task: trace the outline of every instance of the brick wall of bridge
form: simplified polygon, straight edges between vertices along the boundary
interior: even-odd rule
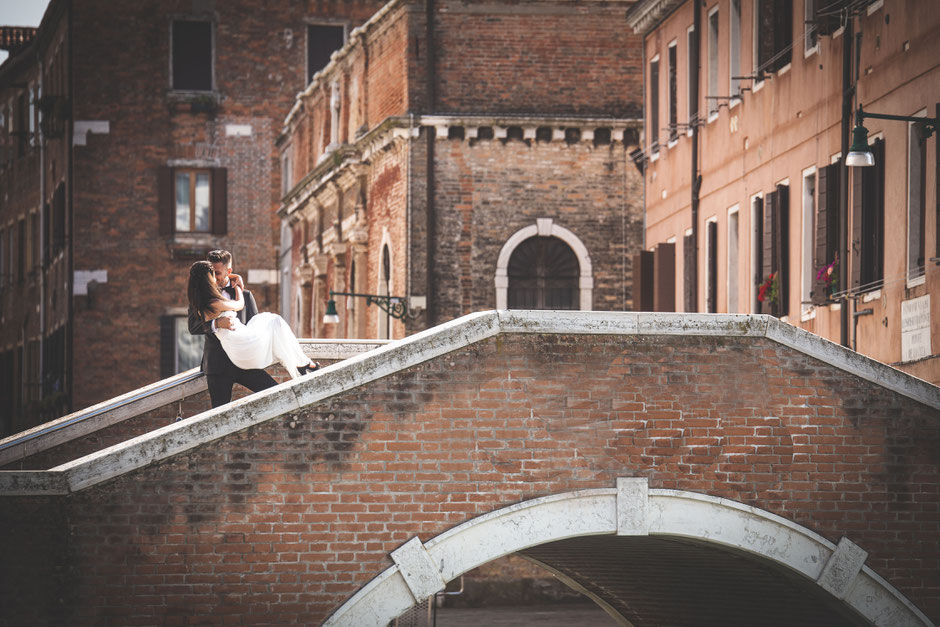
[[[935,620],[940,619],[940,554],[936,532],[940,514],[938,483],[940,427],[935,410],[765,339],[700,337],[501,335],[200,447],[191,452],[63,498],[11,497],[0,499],[0,553],[6,561],[0,593],[6,624],[37,624],[67,617],[70,624],[317,624],[360,587],[391,564],[388,553],[416,534],[425,540],[473,517],[519,501],[577,489],[613,486],[618,476],[647,476],[651,487],[688,490],[724,497],[762,508],[803,525],[836,543],[843,534],[870,553],[867,563]]]

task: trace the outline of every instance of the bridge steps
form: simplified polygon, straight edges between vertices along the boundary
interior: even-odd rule
[[[0,440],[0,470],[45,470],[148,433],[174,422],[178,416],[189,418],[211,409],[204,375],[196,368],[178,374]],[[301,339],[300,343],[308,357],[324,366],[370,351],[386,344],[389,340],[355,340]],[[279,364],[268,370],[280,384],[289,380],[289,375]],[[249,390],[236,385],[232,399],[237,400],[250,394]]]

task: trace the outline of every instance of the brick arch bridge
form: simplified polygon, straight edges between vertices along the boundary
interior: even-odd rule
[[[7,622],[94,624],[211,623],[381,625],[464,570],[505,553],[520,552],[582,588],[624,624],[933,624],[940,613],[940,389],[765,316],[502,312],[473,314],[210,412],[50,469],[0,472],[0,552],[7,560],[1,593]]]

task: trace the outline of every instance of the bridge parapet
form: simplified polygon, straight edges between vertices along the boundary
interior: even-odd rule
[[[0,440],[0,469],[46,469],[154,430],[171,422],[178,416],[187,417],[202,413],[210,408],[205,378],[198,367],[108,400]],[[387,344],[389,340],[355,340],[305,339],[299,340],[305,352],[311,359],[324,365],[352,357]],[[273,376],[280,382],[288,380],[288,375],[279,365],[272,369]],[[243,397],[250,391],[240,388],[234,391],[234,399]]]

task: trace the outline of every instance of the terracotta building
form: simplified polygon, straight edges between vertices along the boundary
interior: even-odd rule
[[[46,419],[117,395],[196,364],[202,350],[180,323],[186,305],[185,286],[189,264],[215,247],[233,250],[236,270],[244,273],[262,308],[277,309],[279,224],[273,210],[279,205],[281,182],[275,139],[295,97],[357,26],[369,18],[383,3],[371,0],[301,2],[277,0],[260,7],[251,1],[175,0],[153,4],[123,0],[51,1],[39,28],[0,30],[0,44],[12,53],[0,68],[0,115],[2,119],[0,179],[0,435],[18,431]]]
[[[632,308],[632,255],[642,248],[642,179],[628,155],[636,148],[642,99],[639,39],[625,28],[624,15],[633,2],[547,1],[538,3],[392,0],[358,30],[296,100],[278,140],[283,168],[282,305],[300,334],[322,337],[400,337],[472,311],[494,308],[626,310]],[[395,317],[374,304],[375,298],[334,295],[339,323],[323,323],[331,291],[394,298]]]
[[[862,116],[875,166],[846,167],[851,130],[859,120],[856,112],[940,118],[940,4],[913,0],[710,0],[702,4],[679,0],[641,0],[626,17],[634,33],[643,36],[647,110],[644,139],[646,207],[646,309],[775,314],[794,324],[933,382],[940,381],[940,295],[936,138],[923,124]]]

